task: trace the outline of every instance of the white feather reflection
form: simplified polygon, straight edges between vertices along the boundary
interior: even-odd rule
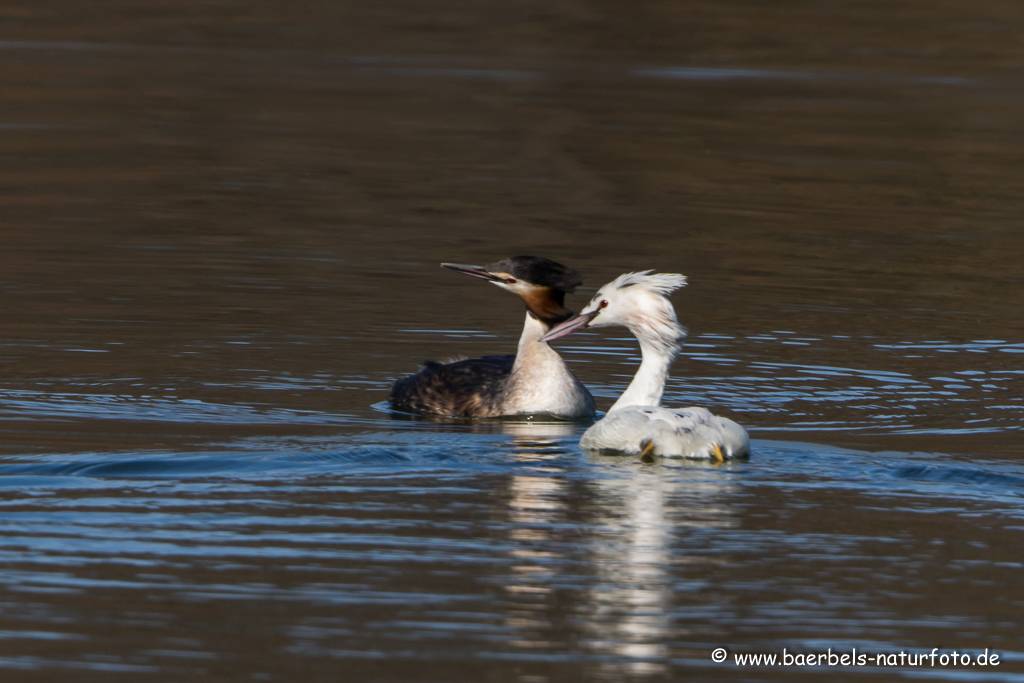
[[[595,456],[586,458],[599,475],[576,480],[566,463],[577,454],[565,449],[565,436],[526,426],[510,442],[519,466],[507,482],[504,514],[510,546],[510,573],[501,579],[506,601],[504,624],[510,635],[512,646],[525,652],[596,662],[602,678],[632,679],[664,676],[690,634],[677,620],[685,599],[676,593],[688,574],[708,575],[707,565],[722,561],[712,555],[686,555],[686,533],[737,527],[737,511],[721,501],[730,499],[733,485],[721,477],[722,469],[706,463],[663,461],[647,466],[632,458]],[[566,640],[567,633],[584,633],[583,639]],[[578,591],[581,583],[591,588]]]
[[[679,606],[674,585],[694,566],[718,561],[706,556],[686,557],[684,539],[686,530],[694,527],[727,529],[739,524],[733,509],[720,503],[732,485],[716,477],[708,479],[700,475],[715,472],[712,465],[663,461],[651,467],[617,468],[620,477],[596,479],[591,482],[602,504],[596,510],[606,513],[594,521],[601,530],[590,545],[591,561],[599,579],[589,593],[589,627],[593,635],[587,644],[599,658],[602,672],[613,677],[663,675],[667,670],[674,646],[687,636],[674,622]]]

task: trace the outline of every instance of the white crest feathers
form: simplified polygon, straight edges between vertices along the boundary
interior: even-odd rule
[[[608,285],[618,289],[636,285],[640,285],[653,292],[667,297],[671,293],[687,284],[686,276],[675,273],[655,273],[651,270],[628,273],[619,276]]]

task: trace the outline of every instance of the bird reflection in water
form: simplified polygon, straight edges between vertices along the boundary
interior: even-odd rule
[[[511,646],[525,650],[555,652],[564,651],[565,618],[572,613],[558,607],[566,568],[575,560],[567,550],[573,543],[575,533],[570,502],[573,496],[570,482],[565,477],[566,442],[574,442],[578,433],[578,424],[548,423],[508,423],[508,432],[513,436],[509,444],[518,465],[507,484],[507,531],[510,544],[510,574],[502,583],[507,595],[505,626],[513,633]]]
[[[714,476],[713,465],[665,461],[657,466],[616,467],[617,477],[593,478],[588,483],[598,501],[592,511],[599,517],[590,522],[602,530],[588,543],[591,564],[599,577],[587,595],[587,624],[593,635],[587,644],[594,654],[600,655],[600,669],[610,677],[662,676],[692,635],[681,621],[687,602],[706,601],[696,590],[678,590],[689,581],[698,586],[724,560],[714,556],[685,554],[689,532],[735,528],[739,523],[738,512],[722,502],[734,485]],[[619,463],[622,457],[592,457],[596,462]]]
[[[738,512],[722,502],[734,485],[720,479],[714,464],[662,461],[653,466],[619,456],[584,455],[593,475],[582,479],[570,475],[580,467],[578,461],[569,466],[568,458],[582,457],[565,447],[579,431],[577,424],[509,426],[511,448],[518,466],[504,489],[511,572],[501,580],[507,601],[505,624],[510,632],[512,646],[532,653],[543,652],[586,661],[610,678],[643,678],[664,676],[692,634],[679,620],[687,602],[705,601],[697,591],[678,591],[690,576],[697,585],[724,560],[710,555],[683,555],[687,533],[732,528],[739,524]]]

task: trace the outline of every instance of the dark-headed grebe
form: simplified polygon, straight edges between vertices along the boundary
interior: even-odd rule
[[[564,307],[564,295],[573,291],[583,280],[578,272],[551,260],[529,256],[515,256],[486,266],[476,266],[446,263],[441,266],[480,278],[520,296],[526,304],[527,314],[516,355],[490,356],[446,362],[426,361],[418,373],[395,381],[388,399],[393,408],[452,417],[492,417],[525,414],[547,414],[567,418],[591,417],[595,413],[593,397],[568,369],[563,359],[541,339],[553,326],[570,318],[573,312]]]

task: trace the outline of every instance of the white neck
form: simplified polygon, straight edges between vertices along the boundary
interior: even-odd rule
[[[549,327],[533,316],[527,313],[510,379],[511,382],[521,384],[520,390],[543,391],[560,385],[569,373],[562,358],[545,342],[539,340],[548,331]]]
[[[611,407],[608,412],[628,406],[659,406],[670,367],[681,351],[681,338],[668,342],[664,339],[648,339],[634,331],[640,343],[642,360],[640,366],[633,379],[625,391]]]
[[[539,340],[548,330],[548,326],[528,313],[525,322],[513,368],[507,382],[506,401],[503,407],[507,414],[528,413],[550,413],[569,417],[590,416],[594,414],[594,403],[589,393],[570,372],[563,359],[545,342]]]
[[[527,313],[522,332],[518,344],[517,361],[521,358],[533,347],[541,347],[554,353],[548,346],[546,342],[539,342],[540,337],[546,333],[549,328],[537,318]]]

